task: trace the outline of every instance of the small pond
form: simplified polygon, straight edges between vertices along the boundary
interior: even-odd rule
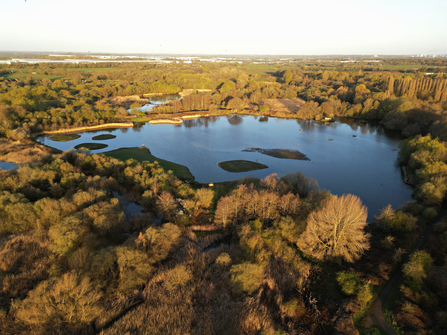
[[[123,209],[126,216],[126,220],[131,220],[134,215],[141,214],[142,212],[142,206],[137,204],[134,202],[128,200],[123,196],[119,195],[119,193],[115,191],[113,191],[113,193],[114,197],[118,199]]]
[[[16,170],[18,167],[18,165],[14,163],[1,161],[0,164],[0,169],[5,170],[9,170],[11,169]]]
[[[144,112],[148,112],[152,111],[155,106],[161,105],[168,101],[180,100],[183,98],[178,94],[165,94],[167,95],[154,96],[147,98],[151,101],[138,109]],[[129,113],[133,110],[129,109],[127,110]]]
[[[92,151],[96,153],[109,151],[124,147],[139,147],[144,143],[156,157],[187,166],[198,182],[206,183],[233,180],[250,175],[261,178],[273,173],[281,176],[289,172],[295,173],[299,172],[318,181],[319,185],[335,194],[352,193],[360,197],[369,210],[369,219],[389,203],[395,208],[406,201],[411,200],[412,188],[403,183],[397,157],[400,138],[398,134],[386,130],[379,125],[356,120],[346,119],[325,124],[309,120],[297,120],[235,115],[187,120],[181,125],[152,125],[147,123],[127,129],[119,129],[81,133],[81,138],[68,142],[54,142],[45,137],[38,138],[39,142],[63,150],[67,150],[81,143],[91,142],[93,136],[110,133],[118,137],[106,141],[108,148]],[[241,173],[226,172],[218,166],[219,161],[246,160],[268,165],[267,169]],[[248,148],[299,150],[308,157],[309,161],[274,158],[258,152],[243,152]]]

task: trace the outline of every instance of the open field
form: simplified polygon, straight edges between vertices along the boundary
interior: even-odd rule
[[[0,77],[2,77],[6,79],[26,79],[28,75],[31,75],[34,80],[40,80],[46,78],[53,80],[60,79],[64,78],[62,76],[46,75],[44,74],[42,70],[31,71],[28,69],[8,69],[14,72],[12,73],[0,75]],[[35,74],[31,73],[35,71]]]
[[[404,69],[421,68],[437,68],[441,66],[437,66],[418,64],[403,64],[401,65],[384,65],[380,66],[383,68],[396,69]]]
[[[226,161],[218,163],[218,166],[224,170],[228,172],[245,172],[263,169],[268,168],[266,165],[255,162],[243,160],[234,160],[230,161]]]
[[[164,170],[167,171],[171,170],[174,174],[174,175],[183,180],[189,181],[193,181],[194,177],[186,166],[185,166],[168,161],[153,156],[147,148],[143,149],[134,147],[132,148],[123,148],[103,153],[104,155],[108,156],[124,161],[132,158],[140,162],[147,161],[152,162],[157,161]]]

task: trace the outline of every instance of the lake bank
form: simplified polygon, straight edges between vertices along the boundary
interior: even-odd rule
[[[95,130],[99,130],[111,128],[128,128],[133,127],[134,123],[109,123],[105,124],[92,126],[80,127],[68,128],[51,131],[45,131],[37,133],[32,133],[31,136],[38,136],[47,135],[60,134],[78,132],[83,132]]]
[[[18,141],[14,141],[6,138],[0,138],[0,161],[4,161],[11,162],[17,164],[29,163],[37,156],[53,153],[60,152],[59,150],[52,147],[47,146],[27,140]]]
[[[104,155],[115,158],[120,160],[125,161],[129,159],[134,159],[140,162],[147,161],[151,163],[157,161],[160,165],[166,172],[170,170],[180,179],[186,181],[190,182],[194,181],[194,177],[186,166],[174,163],[173,162],[161,159],[152,155],[150,150],[146,147],[131,147],[129,148],[121,148],[113,151],[103,152]]]

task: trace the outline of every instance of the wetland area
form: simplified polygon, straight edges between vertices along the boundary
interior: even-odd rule
[[[294,173],[301,172],[307,177],[316,179],[319,185],[334,194],[352,193],[359,196],[368,208],[370,221],[376,213],[389,204],[394,208],[411,199],[412,188],[403,181],[397,157],[400,137],[397,133],[385,130],[381,125],[359,120],[342,119],[329,123],[323,123],[310,120],[298,120],[236,115],[230,115],[186,120],[180,125],[152,125],[148,123],[138,124],[132,128],[116,129],[79,133],[80,137],[71,141],[61,142],[52,141],[49,136],[37,137],[38,142],[62,150],[72,149],[84,143],[89,143],[99,135],[113,135],[117,137],[105,140],[106,148],[91,151],[95,153],[108,152],[122,148],[147,147],[152,155],[160,159],[186,166],[198,183],[214,183],[237,179],[246,176],[252,176],[262,178],[273,173],[281,176],[290,172]],[[228,172],[219,167],[220,162],[242,160],[264,164],[267,168],[245,172]],[[309,160],[298,160],[291,157],[277,157],[265,152],[299,152]]]

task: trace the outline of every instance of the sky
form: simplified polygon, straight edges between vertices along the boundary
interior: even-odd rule
[[[375,55],[447,54],[447,0],[232,0],[217,1],[203,0],[120,0],[0,0],[0,51],[71,52],[114,53],[235,55],[239,54],[280,55]]]

